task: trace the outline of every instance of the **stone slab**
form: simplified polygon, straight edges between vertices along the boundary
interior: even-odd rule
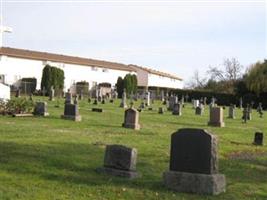
[[[78,122],[82,120],[82,119],[81,115],[75,115],[77,116],[69,115],[61,115],[62,120],[63,119],[72,120]]]
[[[172,171],[167,171],[163,173],[163,180],[166,187],[170,189],[178,192],[193,193],[201,194],[216,195],[225,192],[226,183],[225,176],[221,174],[214,174],[210,175],[204,174],[191,173]]]
[[[100,168],[98,168],[95,170],[99,173],[103,173],[108,174],[114,176],[122,177],[130,179],[134,179],[142,176],[138,173],[139,172],[133,171],[121,170],[112,168],[104,167]]]

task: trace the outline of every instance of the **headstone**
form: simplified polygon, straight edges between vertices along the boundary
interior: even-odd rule
[[[204,97],[203,100],[204,107],[205,106],[207,105],[207,97]]]
[[[72,94],[71,94],[69,89],[68,88],[68,92],[65,93],[65,104],[71,104],[72,102]]]
[[[79,115],[78,105],[76,104],[65,104],[64,109],[64,115],[61,115],[62,120],[63,119],[67,119],[75,121],[81,121],[82,118],[81,115]]]
[[[203,115],[204,111],[204,107],[201,103],[195,110],[195,114],[198,115]]]
[[[127,99],[126,90],[124,89],[122,97],[122,101],[121,102],[120,107],[125,108],[129,107],[127,105],[127,101],[126,103]]]
[[[78,103],[78,98],[76,94],[74,97],[74,104],[77,105]]]
[[[79,96],[78,94],[78,98],[79,100],[83,100],[83,95],[84,97],[83,92],[84,91],[80,91]]]
[[[242,96],[239,100],[239,108],[242,109],[243,107],[243,101]]]
[[[161,91],[161,98],[162,104],[165,100],[164,91],[162,89]]]
[[[98,101],[96,97],[93,103],[94,105],[98,105]]]
[[[244,123],[247,123],[249,116],[249,112],[248,107],[246,107],[243,109],[243,113],[242,118]]]
[[[141,129],[140,128],[139,121],[139,113],[136,109],[132,108],[128,108],[130,109],[125,110],[124,121],[125,122],[121,125],[126,128],[131,128],[137,130]]]
[[[47,116],[49,115],[47,107],[47,102],[36,102],[34,109],[34,110],[33,114],[39,116]]]
[[[164,108],[160,107],[159,108],[158,113],[160,114],[164,114]]]
[[[211,107],[215,107],[215,105],[216,99],[213,97],[212,96],[211,103]]]
[[[92,112],[103,112],[103,109],[101,108],[92,108]]]
[[[218,173],[218,165],[217,144],[217,140],[215,136],[202,129],[181,129],[171,135],[171,141],[170,164],[169,171],[164,172],[163,177],[165,185],[169,188],[176,191],[181,192],[215,195],[225,191],[225,176]]]
[[[199,100],[193,100],[193,106],[195,110],[199,105]]]
[[[182,114],[182,105],[179,103],[175,103],[174,106],[172,114],[175,115],[177,115],[181,116]]]
[[[261,132],[256,132],[254,138],[254,142],[253,143],[254,145],[258,145],[262,146],[263,144],[263,133]]]
[[[16,91],[15,97],[19,98],[21,95],[21,91],[22,90],[18,89]]]
[[[189,96],[187,93],[185,97],[185,102],[188,102]]]
[[[136,178],[140,176],[137,172],[136,170],[137,156],[137,150],[134,148],[129,148],[125,146],[119,145],[107,145],[106,148],[104,160],[104,167],[102,168],[98,168],[97,171],[103,173],[109,174],[110,175],[123,177],[131,179]]]
[[[229,107],[228,116],[228,118],[233,119],[235,119],[235,105],[231,104]]]
[[[145,109],[145,103],[142,101],[139,107],[141,109]]]
[[[225,125],[223,119],[223,109],[220,107],[212,107],[210,110],[210,121],[208,123],[209,126],[224,127]]]
[[[169,98],[168,105],[168,110],[172,111],[173,110],[176,98],[174,96],[170,96]]]
[[[262,103],[260,102],[257,108],[257,112],[259,113],[261,119],[263,116],[263,110]]]
[[[54,101],[54,97],[55,93],[53,86],[52,85],[50,91],[49,95],[49,99],[50,101]]]
[[[184,104],[184,95],[182,95],[181,101],[180,101],[183,106]]]
[[[150,92],[148,91],[146,91],[145,95],[146,103],[144,103],[148,106],[150,106]]]

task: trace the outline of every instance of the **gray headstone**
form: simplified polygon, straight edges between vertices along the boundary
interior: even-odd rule
[[[223,109],[220,107],[214,107],[210,108],[210,121],[208,123],[209,126],[224,127],[225,125],[223,119]]]
[[[139,175],[136,171],[137,154],[137,150],[134,148],[129,148],[125,146],[119,145],[107,145],[106,148],[104,160],[104,167],[102,168],[98,168],[97,171],[103,173],[109,174],[110,175],[123,177],[132,179],[135,178],[139,177]]]
[[[118,169],[131,171],[135,171],[136,169],[137,154],[137,150],[133,148],[129,148],[121,145],[107,145],[106,150],[104,161],[104,167],[108,167]]]
[[[121,125],[126,128],[131,128],[137,130],[141,129],[140,128],[139,121],[139,113],[136,109],[132,108],[128,108],[130,109],[125,110],[124,121],[125,122]]]
[[[229,108],[228,114],[228,118],[233,119],[235,119],[235,106],[234,105],[230,105]]]
[[[175,103],[174,105],[172,114],[174,115],[178,115],[181,116],[182,114],[182,105],[179,103]]]

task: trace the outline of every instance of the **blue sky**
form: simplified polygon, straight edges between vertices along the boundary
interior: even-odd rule
[[[138,1],[129,1],[124,3],[120,1],[102,1],[98,2],[74,1],[65,2],[39,1],[18,1],[3,1],[3,8],[4,24],[13,28],[13,33],[4,35],[4,46],[59,53],[120,62],[127,64],[136,64],[149,67],[178,75],[188,81],[196,69],[204,76],[209,66],[217,66],[222,63],[224,58],[236,57],[245,67],[259,60],[267,59],[266,24],[266,1],[194,1],[188,4],[184,1],[161,2],[149,1],[142,2]]]

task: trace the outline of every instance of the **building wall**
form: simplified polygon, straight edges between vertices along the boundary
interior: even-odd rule
[[[166,77],[161,76],[153,74],[148,74],[148,85],[151,87],[161,87],[168,88],[179,89],[183,88],[183,81],[177,80],[178,79],[173,79]]]
[[[10,57],[4,56],[0,56],[0,76],[4,74],[4,82],[7,84],[12,85],[19,81],[19,79],[27,77],[35,77],[37,80],[37,89],[41,89],[40,87],[41,83],[42,71],[46,64],[60,68],[64,70],[65,78],[65,91],[70,88],[75,82],[84,81],[89,82],[89,86],[90,88],[94,86],[94,84],[98,84],[103,82],[107,82],[114,86],[116,83],[119,76],[123,77],[130,72],[117,70],[107,69],[96,67],[85,66],[69,64],[33,60]]]
[[[138,69],[136,69],[137,73],[137,78],[138,86],[147,87],[148,85],[148,72],[144,70]]]

